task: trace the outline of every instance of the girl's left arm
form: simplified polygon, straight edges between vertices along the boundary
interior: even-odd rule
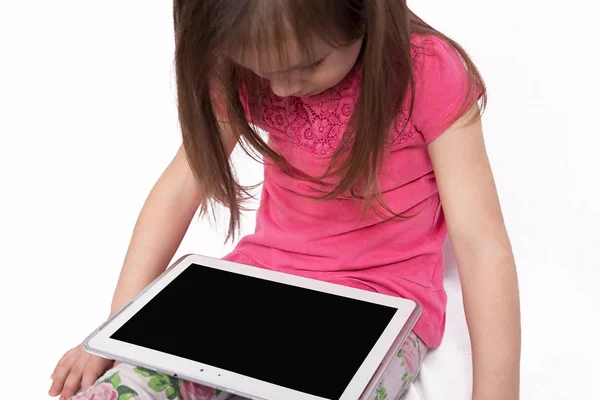
[[[471,123],[471,115],[479,111],[475,106],[442,135],[431,143],[428,148],[434,169],[451,242],[458,263],[465,310],[471,340],[473,363],[473,400],[519,399],[519,389],[521,332],[519,297],[516,268],[484,142],[481,121]]]

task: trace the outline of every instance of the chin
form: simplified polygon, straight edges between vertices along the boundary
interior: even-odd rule
[[[301,94],[297,95],[297,97],[309,97],[313,96],[318,95],[324,92],[327,89],[318,89],[320,90],[316,90]]]

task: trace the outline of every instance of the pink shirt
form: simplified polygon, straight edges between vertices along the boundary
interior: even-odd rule
[[[445,324],[446,293],[443,286],[444,264],[442,249],[447,235],[446,227],[427,145],[445,131],[454,120],[466,93],[467,73],[459,56],[449,45],[435,37],[412,35],[412,50],[416,86],[414,109],[405,129],[401,134],[399,130],[408,118],[406,109],[398,116],[390,152],[385,158],[380,184],[387,205],[396,212],[415,216],[408,220],[383,220],[372,212],[361,220],[363,203],[346,195],[327,201],[318,201],[305,197],[315,195],[313,184],[290,177],[274,165],[266,163],[264,171],[264,183],[255,232],[242,239],[232,254],[225,258],[261,267],[416,300],[423,307],[423,313],[414,330],[429,347],[437,347],[441,342]],[[354,68],[340,84],[315,97],[305,98],[290,97],[281,98],[271,93],[264,102],[259,126],[268,133],[270,145],[277,149],[295,168],[315,177],[322,173],[344,132],[358,95],[361,82],[360,68]]]

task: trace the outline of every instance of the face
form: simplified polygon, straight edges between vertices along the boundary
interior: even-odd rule
[[[342,47],[334,47],[320,40],[314,42],[311,58],[301,51],[297,43],[290,40],[285,60],[280,60],[276,52],[267,52],[267,54],[247,54],[243,57],[233,60],[244,67],[250,69],[257,75],[269,81],[272,91],[280,97],[294,96],[299,97],[307,97],[316,95],[338,84],[348,74],[355,64],[361,49],[363,38],[349,45]]]

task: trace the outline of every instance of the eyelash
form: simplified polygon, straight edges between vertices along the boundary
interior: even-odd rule
[[[303,67],[302,70],[304,72],[309,72],[313,71],[323,64],[324,60],[324,58],[320,60],[307,67]]]

